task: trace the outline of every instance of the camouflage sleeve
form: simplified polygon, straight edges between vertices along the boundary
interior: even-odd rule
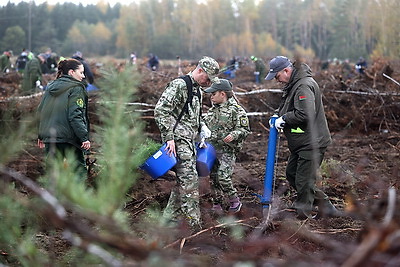
[[[241,142],[242,141],[248,136],[250,132],[249,121],[247,115],[245,111],[242,107],[238,105],[237,107],[237,111],[235,115],[236,124],[235,127],[231,133],[230,133],[237,142]]]
[[[183,79],[175,79],[167,85],[165,89],[157,103],[154,112],[155,120],[159,128],[163,142],[174,139],[173,128],[176,122],[176,120],[185,103],[184,94],[183,94],[186,84]]]

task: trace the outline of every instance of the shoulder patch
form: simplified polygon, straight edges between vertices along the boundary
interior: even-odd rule
[[[76,104],[79,106],[77,107],[83,108],[84,104],[84,102],[82,98],[78,98],[80,99],[77,99]]]
[[[304,94],[303,96],[299,96],[299,100],[305,100],[306,98],[306,96]]]
[[[244,116],[240,118],[240,122],[241,126],[246,127],[249,125],[249,121],[247,117],[248,116]]]

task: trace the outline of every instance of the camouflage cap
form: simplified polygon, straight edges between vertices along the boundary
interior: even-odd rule
[[[219,65],[216,60],[210,57],[204,56],[204,57],[200,59],[199,64],[202,69],[206,72],[212,83],[219,83],[219,79],[217,76],[219,73]]]
[[[218,91],[232,91],[232,84],[229,80],[223,79],[219,79],[219,83],[214,83],[211,85],[212,86],[203,91],[207,93],[212,93]]]

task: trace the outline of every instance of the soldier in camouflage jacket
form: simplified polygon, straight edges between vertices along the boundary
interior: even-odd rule
[[[179,115],[184,107],[189,95],[186,82],[181,78],[177,78],[169,83],[156,105],[154,113],[156,122],[161,132],[162,141],[167,144],[166,149],[167,154],[177,156],[179,161],[175,167],[176,173],[176,186],[172,189],[168,203],[163,215],[164,219],[168,222],[176,222],[181,218],[186,219],[192,229],[197,230],[201,228],[201,220],[199,202],[198,175],[196,169],[196,153],[195,140],[201,127],[200,135],[208,139],[211,133],[200,117],[201,101],[201,96],[200,87],[208,87],[214,82],[219,82],[217,75],[219,71],[219,65],[215,60],[209,57],[203,57],[195,69],[188,74],[192,83],[193,97],[191,102],[187,106],[187,110],[178,122]]]

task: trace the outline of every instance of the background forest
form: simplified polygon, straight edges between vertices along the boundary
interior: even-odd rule
[[[399,58],[400,46],[399,42],[400,30],[400,2],[395,0],[213,0],[202,1],[181,0],[146,0],[128,5],[118,4],[111,6],[104,2],[86,6],[67,3],[52,5],[45,4],[36,5],[33,1],[14,4],[10,2],[0,8],[0,51],[10,49],[19,54],[22,48],[27,48],[36,53],[42,52],[48,47],[58,54],[68,56],[78,49],[89,57],[108,55],[123,58],[134,52],[140,57],[145,56],[150,52],[164,59],[172,59],[178,55],[184,58],[196,58],[205,54],[216,57],[248,56],[252,54],[268,58],[278,54],[290,55],[297,52],[305,56],[316,57],[321,59],[334,58],[354,60],[361,56],[368,58],[372,56]]]

